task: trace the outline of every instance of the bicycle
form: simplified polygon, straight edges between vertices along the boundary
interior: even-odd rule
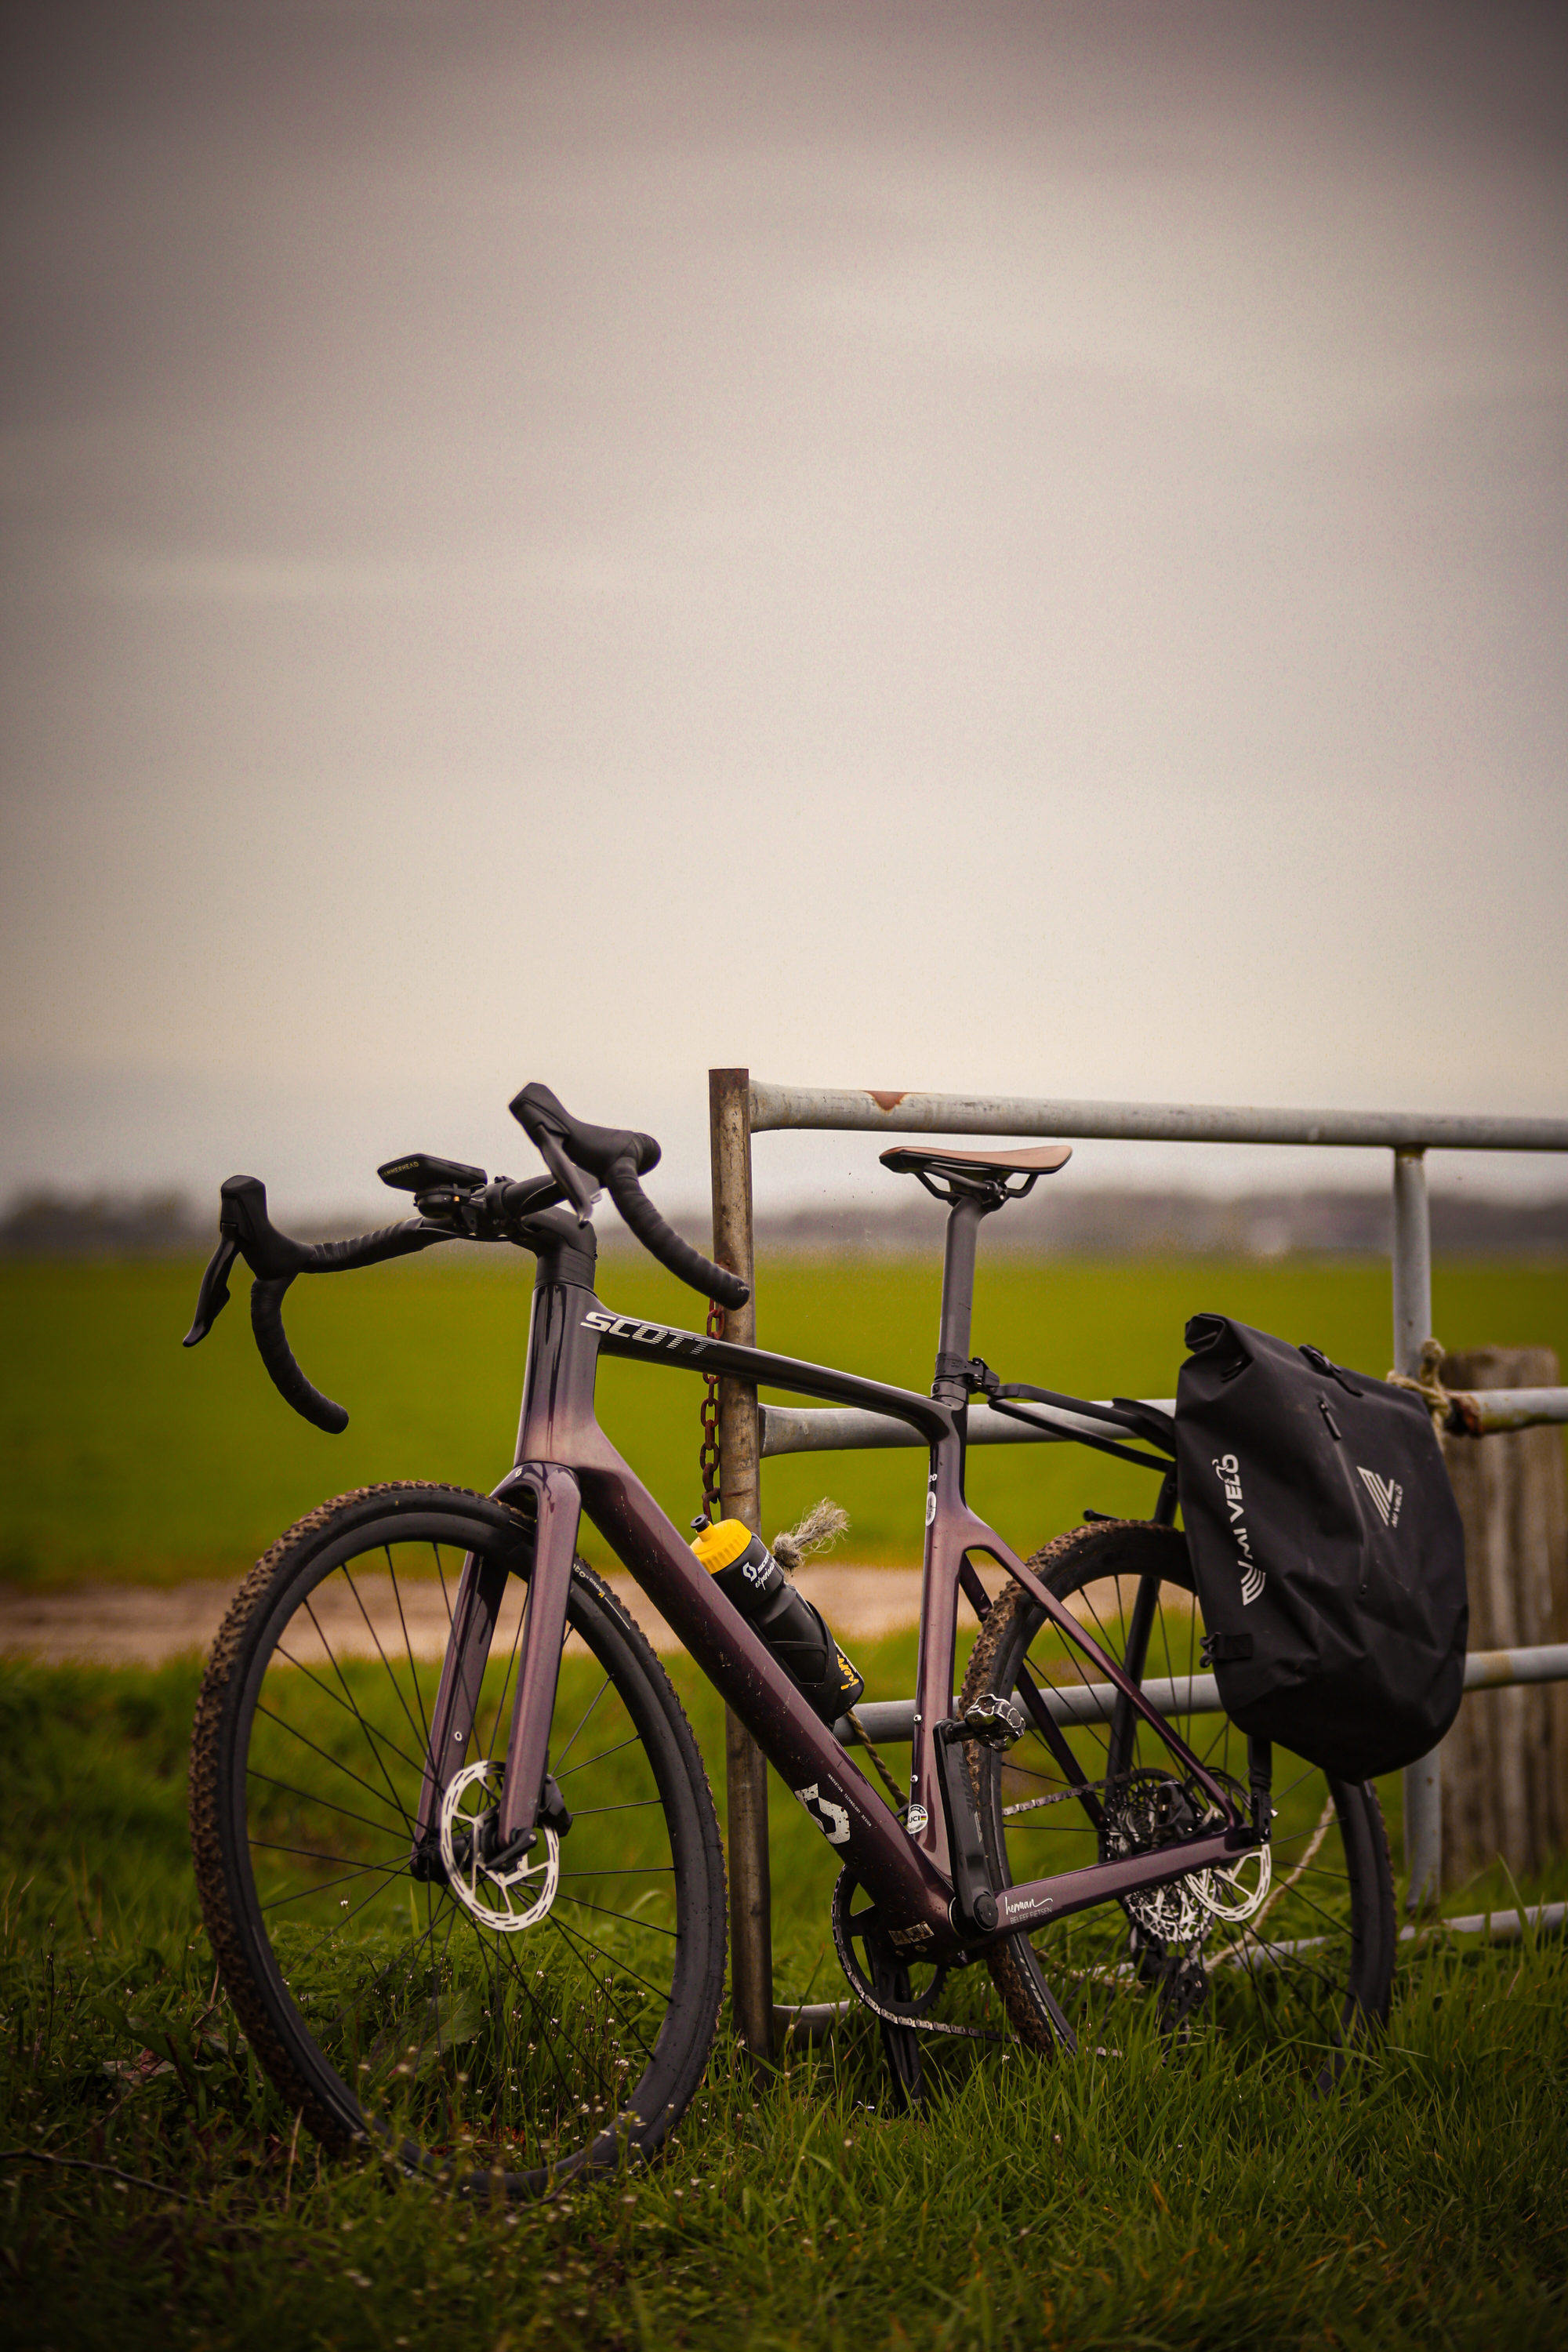
[[[197,1889],[226,1990],[257,2055],[289,2105],[332,2150],[368,2146],[408,2168],[521,2196],[550,2191],[578,2172],[652,2158],[697,2091],[719,2023],[725,1965],[725,1879],[719,1826],[702,1759],[666,1672],[625,1606],[576,1551],[584,1512],[837,1851],[834,1943],[854,1998],[880,2020],[898,2078],[915,2091],[919,2033],[979,2032],[939,2013],[949,1979],[984,1960],[1016,2041],[1043,2054],[1223,2030],[1329,2086],[1387,2011],[1396,1938],[1387,1842],[1373,1787],[1329,1783],[1294,1759],[1277,1788],[1271,1750],[1206,1712],[1202,1622],[1176,1507],[1169,1417],[1134,1400],[1103,1405],[998,1379],[969,1349],[979,1225],[1070,1156],[1063,1146],[984,1153],[902,1146],[881,1156],[947,1202],[943,1284],[933,1390],[927,1396],[712,1335],[613,1312],[597,1300],[592,1206],[601,1186],[653,1258],[721,1308],[744,1304],[747,1286],[678,1237],[640,1187],[660,1154],[651,1137],[587,1126],[531,1084],[510,1105],[547,1170],[521,1182],[422,1154],[386,1164],[382,1178],[415,1195],[412,1219],[353,1241],[300,1245],[272,1227],[258,1180],[230,1178],[188,1345],[212,1328],[237,1257],[253,1272],[252,1324],[268,1371],[292,1406],[328,1431],[348,1418],[308,1381],[288,1346],[280,1302],[297,1274],[368,1265],[461,1236],[521,1246],[537,1258],[516,1459],[491,1496],[411,1482],[344,1495],[300,1520],[257,1564],[226,1614],[202,1685],[191,1751],[191,1815]],[[908,1798],[884,1797],[857,1763],[850,1722],[826,1723],[598,1427],[593,1397],[601,1356],[739,1380],[902,1418],[929,1444],[921,1615]],[[964,1499],[966,1416],[973,1396],[1158,1474],[1148,1520],[1087,1520],[1024,1561]],[[448,1621],[440,1668],[416,1654],[407,1607],[416,1581],[435,1575]],[[959,1599],[982,1619],[960,1695],[952,1697]],[[1004,1572],[1000,1597],[988,1601],[976,1557]],[[510,1591],[521,1602],[514,1633],[497,1640]]]

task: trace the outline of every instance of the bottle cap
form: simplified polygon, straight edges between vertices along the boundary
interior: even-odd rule
[[[689,1547],[700,1562],[710,1572],[716,1575],[737,1561],[752,1541],[752,1532],[741,1519],[731,1517],[704,1528]]]

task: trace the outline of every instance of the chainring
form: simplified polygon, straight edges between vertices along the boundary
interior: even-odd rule
[[[835,1883],[831,1911],[835,1946],[840,1967],[858,2000],[885,2023],[956,2038],[991,2040],[1009,2038],[977,2028],[938,2019],[930,2014],[950,1971],[945,1964],[935,1964],[931,1981],[911,2002],[896,2001],[876,1991],[854,1953],[854,1941],[885,1933],[877,1906],[868,1902],[859,1913],[852,1908],[858,1884],[847,1869]]]

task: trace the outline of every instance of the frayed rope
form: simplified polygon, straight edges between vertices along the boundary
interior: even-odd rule
[[[1426,1404],[1436,1433],[1441,1437],[1452,1425],[1455,1392],[1448,1390],[1440,1380],[1440,1370],[1447,1352],[1442,1342],[1431,1336],[1422,1343],[1418,1371],[1415,1376],[1391,1371],[1387,1376],[1387,1383],[1420,1396]]]
[[[849,1528],[848,1513],[829,1498],[822,1497],[805,1514],[795,1528],[775,1536],[770,1547],[773,1558],[787,1574],[794,1575],[805,1559],[829,1547]]]

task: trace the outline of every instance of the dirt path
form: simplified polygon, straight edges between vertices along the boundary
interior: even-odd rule
[[[33,1656],[45,1663],[86,1662],[151,1664],[209,1648],[235,1588],[216,1580],[164,1588],[99,1583],[46,1594],[0,1588],[0,1654]],[[388,1654],[404,1650],[405,1633],[416,1656],[437,1659],[445,1649],[447,1605],[439,1584],[427,1579],[403,1582],[401,1622],[390,1579],[383,1575],[359,1579],[363,1613],[344,1593],[321,1608],[322,1633],[341,1655],[374,1655],[378,1642]],[[804,1570],[797,1581],[847,1647],[905,1629],[919,1620],[920,1570],[816,1565]],[[617,1574],[610,1581],[658,1650],[669,1652],[680,1646],[630,1578]],[[516,1604],[502,1612],[500,1638],[510,1645],[520,1612]]]

